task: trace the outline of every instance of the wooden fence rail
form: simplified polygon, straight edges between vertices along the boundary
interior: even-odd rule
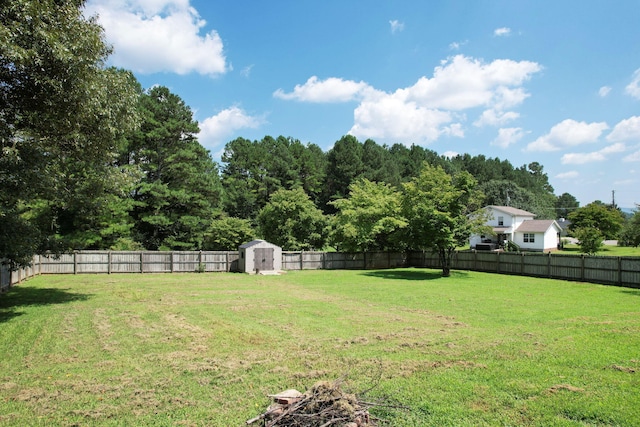
[[[0,263],[0,291],[6,290],[13,285],[37,274],[138,273],[214,272],[238,271],[238,251],[153,252],[149,251],[80,251],[55,257],[36,256],[31,267],[11,272],[6,265]],[[640,288],[640,257],[615,257],[474,251],[461,251],[454,254],[452,269],[530,276],[597,283]],[[282,269],[287,270],[335,269],[379,269],[405,267],[441,268],[437,254],[426,252],[394,253],[388,252],[348,253],[325,252],[282,252]]]

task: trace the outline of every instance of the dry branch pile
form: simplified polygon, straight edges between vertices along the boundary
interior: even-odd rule
[[[369,413],[369,408],[377,404],[359,401],[355,395],[343,392],[340,381],[332,382],[323,381],[317,383],[304,394],[296,390],[287,390],[276,395],[270,395],[274,402],[264,413],[247,421],[247,425],[263,420],[263,427],[375,427],[376,425],[372,417]]]

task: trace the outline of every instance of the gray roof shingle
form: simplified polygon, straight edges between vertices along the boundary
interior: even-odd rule
[[[544,233],[554,224],[555,220],[526,220],[518,227],[517,232],[538,233]]]

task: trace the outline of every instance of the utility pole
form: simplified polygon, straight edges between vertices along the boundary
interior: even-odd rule
[[[614,208],[616,207],[615,200],[615,190],[612,190],[612,207]]]

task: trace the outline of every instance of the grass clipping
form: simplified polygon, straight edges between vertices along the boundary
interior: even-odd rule
[[[284,391],[276,395],[269,395],[274,400],[264,413],[247,421],[247,425],[260,421],[264,427],[327,427],[331,426],[340,427],[375,427],[376,424],[369,413],[369,408],[377,405],[359,401],[355,395],[343,392],[340,381],[331,382],[327,381],[320,381],[304,394],[294,389]]]

